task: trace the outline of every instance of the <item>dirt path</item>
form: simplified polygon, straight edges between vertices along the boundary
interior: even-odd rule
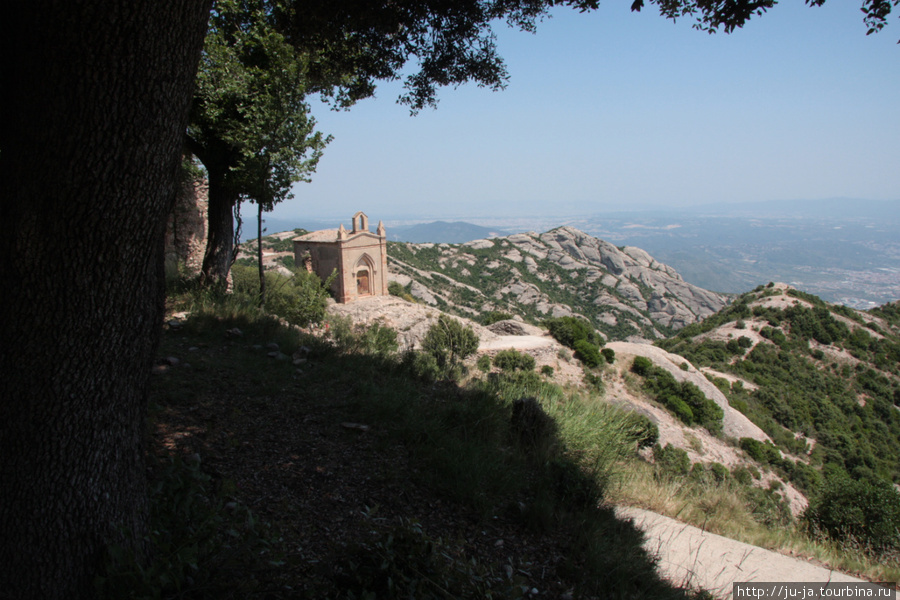
[[[720,536],[649,511],[628,507],[619,507],[616,512],[619,516],[630,519],[646,533],[645,548],[659,557],[659,570],[661,575],[672,582],[709,590],[716,598],[731,599],[733,582],[861,582],[865,581],[802,560]]]
[[[556,345],[553,339],[545,336],[521,335],[506,335],[490,340],[482,340],[479,346],[479,351],[502,350],[510,348],[518,350],[531,350],[541,348],[549,348]]]

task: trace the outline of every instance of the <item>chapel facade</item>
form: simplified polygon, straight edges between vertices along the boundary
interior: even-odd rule
[[[388,295],[386,236],[384,225],[380,220],[375,234],[370,232],[368,217],[361,211],[353,215],[352,230],[347,232],[342,223],[338,229],[315,231],[293,239],[295,264],[317,274],[324,282],[335,270],[337,274],[330,287],[336,302],[345,303],[371,296]]]

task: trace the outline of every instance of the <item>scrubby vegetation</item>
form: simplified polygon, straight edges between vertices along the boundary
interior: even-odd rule
[[[687,425],[699,424],[713,433],[719,433],[722,428],[723,411],[715,402],[707,398],[697,386],[687,381],[679,383],[668,371],[656,366],[647,358],[638,355],[633,361],[631,371],[643,378],[643,387],[655,399],[667,408],[676,416]]]
[[[660,445],[657,426],[644,416],[622,413],[601,400],[605,377],[614,369],[587,371],[582,391],[564,390],[550,381],[555,370],[547,364],[536,373],[533,357],[512,349],[478,357],[478,370],[467,374],[465,363],[478,341],[470,329],[443,315],[426,335],[426,351],[397,354],[396,332],[378,323],[364,327],[328,316],[327,338],[298,337],[254,308],[252,278],[237,276],[233,296],[193,296],[194,317],[187,323],[188,342],[201,348],[218,343],[225,331],[238,326],[248,337],[216,360],[228,360],[227,366],[197,360],[197,372],[164,382],[156,401],[175,407],[194,403],[199,389],[195,374],[210,373],[204,385],[232,385],[221,401],[264,406],[276,399],[283,415],[309,419],[306,406],[321,406],[330,393],[341,399],[332,409],[336,420],[383,428],[382,443],[409,453],[413,484],[495,523],[553,536],[577,559],[560,567],[561,576],[581,593],[663,597],[674,593],[656,577],[633,535],[600,506],[609,501],[632,503],[671,514],[726,535],[781,536],[776,543],[804,549],[828,561],[841,562],[843,555],[886,570],[869,573],[900,573],[897,548],[890,544],[898,517],[890,510],[898,496],[888,483],[896,450],[879,450],[879,443],[892,443],[895,410],[877,400],[896,393],[896,380],[890,371],[836,364],[829,348],[870,352],[874,340],[883,351],[895,338],[878,338],[875,328],[864,328],[870,340],[831,313],[828,318],[817,309],[782,311],[749,306],[751,297],[740,298],[725,311],[744,333],[728,342],[701,341],[684,335],[661,345],[738,376],[759,389],[711,377],[733,405],[752,417],[776,443],[761,443],[746,437],[738,444],[754,464],[729,470],[717,463],[692,464],[685,450]],[[436,532],[417,518],[415,511],[384,519],[375,510],[357,516],[366,535],[324,557],[327,570],[305,575],[308,591],[331,597],[520,597],[527,578],[504,576],[508,567],[489,555],[470,556],[455,539]],[[239,552],[185,563],[194,554],[169,555],[144,572],[111,551],[110,568],[99,587],[110,597],[133,583],[136,590],[178,590],[182,597],[204,597],[195,584],[224,569],[244,582],[232,592],[270,584],[285,556],[285,530],[277,522],[259,520],[241,507],[254,501],[217,463],[217,477],[204,481],[197,507],[213,524],[207,533],[161,522],[159,532],[189,536],[172,544],[194,544],[201,555],[217,545],[223,529],[247,538],[253,557]],[[644,390],[688,424],[699,424],[717,434],[723,413],[694,386],[681,383],[646,359],[636,358],[631,368]],[[812,499],[809,509],[796,527],[777,484],[762,484],[768,470],[790,480]],[[558,335],[575,345],[582,340],[597,350],[597,364],[615,362],[615,354],[598,347],[602,339],[581,320],[559,321]],[[290,364],[259,357],[253,347],[276,338],[283,354],[293,355],[302,347],[312,366],[293,376]],[[612,582],[596,574],[621,568],[623,546],[636,562]],[[159,469],[158,476],[182,486],[185,470]],[[321,289],[286,284],[282,289],[316,299]],[[219,382],[224,374],[242,374],[256,385]],[[641,448],[654,448],[650,464],[637,456]],[[837,547],[834,554],[823,558],[818,548]],[[755,342],[754,332],[768,328],[762,342]],[[388,480],[408,477],[391,470]]]
[[[492,362],[494,366],[503,371],[511,372],[514,371],[533,371],[535,368],[535,359],[531,356],[513,349],[507,349],[499,352],[495,355]]]
[[[576,356],[587,368],[594,368],[599,366],[605,361],[612,362],[608,357],[614,358],[614,354],[601,354],[600,347],[604,345],[604,340],[590,324],[583,319],[568,316],[545,320],[544,324],[548,329],[551,335],[561,344],[574,350]]]
[[[828,305],[816,297],[796,290],[767,287],[739,297],[732,306],[703,323],[689,327],[659,346],[688,358],[696,365],[703,365],[736,375],[754,386],[752,392],[739,381],[730,386],[725,380],[714,380],[728,396],[731,405],[747,415],[773,439],[774,444],[741,439],[741,448],[759,464],[775,471],[809,496],[811,504],[804,518],[810,532],[882,556],[896,555],[896,549],[885,545],[884,529],[900,541],[897,521],[874,524],[871,513],[862,506],[864,498],[884,515],[895,514],[887,505],[900,507],[897,494],[891,485],[900,481],[900,349],[899,336],[850,309]],[[763,339],[745,354],[743,337],[725,342],[699,336],[726,323],[741,321],[746,330],[755,329]],[[757,303],[761,299],[782,294],[793,299],[783,308]],[[890,326],[896,308],[891,305],[871,312],[887,319]]]
[[[835,541],[856,545],[873,555],[885,557],[900,557],[900,492],[884,481],[854,480],[844,477],[832,477],[814,498],[804,515],[804,523],[812,534],[826,536]]]

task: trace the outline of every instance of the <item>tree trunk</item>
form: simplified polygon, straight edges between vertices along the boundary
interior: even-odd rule
[[[4,13],[2,31],[0,157],[0,285],[3,291],[0,369],[0,598],[91,598],[92,581],[106,545],[116,540],[142,555],[142,535],[148,528],[143,442],[147,384],[160,330],[163,303],[163,240],[165,217],[173,201],[192,88],[211,0],[32,0]]]
[[[263,229],[262,225],[263,207],[262,203],[258,203],[258,235],[257,239],[258,255],[258,267],[260,287],[259,298],[259,307],[262,308],[265,306],[265,297],[266,293],[265,282],[265,278],[262,248],[262,237]]]
[[[228,186],[224,182],[224,173],[219,173],[214,169],[207,167],[209,178],[208,226],[207,245],[204,256],[201,277],[201,281],[208,286],[218,284],[225,287],[233,258],[234,244],[234,221],[233,210],[239,199],[238,195]]]

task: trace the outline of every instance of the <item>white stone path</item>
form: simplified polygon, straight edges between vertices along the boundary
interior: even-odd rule
[[[645,549],[657,556],[660,574],[673,583],[707,590],[718,598],[731,599],[733,582],[865,582],[860,579],[796,558],[727,538],[649,511],[628,507],[618,507],[617,515],[630,519],[646,533]]]

